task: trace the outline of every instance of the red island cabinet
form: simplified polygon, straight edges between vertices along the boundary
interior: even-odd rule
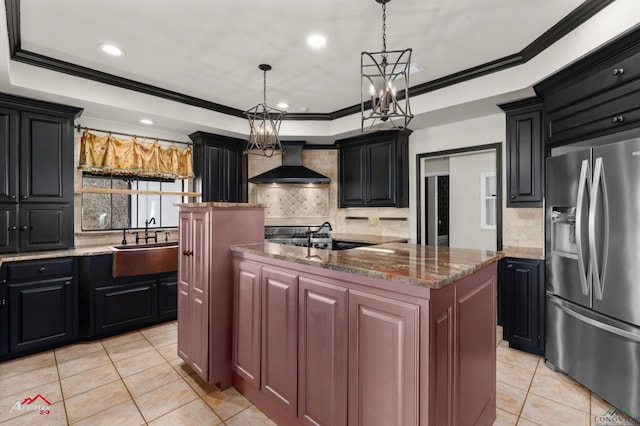
[[[231,257],[229,249],[231,245],[264,242],[264,207],[249,204],[205,202],[180,205],[179,222],[178,298],[178,354],[203,380],[222,389],[232,386],[231,351],[233,273]]]
[[[466,277],[437,290],[408,285],[271,258],[238,251],[235,260],[233,352],[234,386],[279,425],[455,425],[492,424],[496,415],[495,351],[496,297],[496,263],[491,264]]]

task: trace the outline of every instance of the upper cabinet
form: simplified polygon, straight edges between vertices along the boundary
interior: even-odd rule
[[[507,162],[506,166],[507,186],[507,207],[541,207],[543,196],[543,150],[542,127],[542,101],[537,98],[530,98],[498,106],[506,112],[506,140]]]
[[[83,110],[73,107],[0,94],[0,206],[0,253],[23,251],[61,249],[73,246],[73,182],[74,178],[73,149],[73,121]]]
[[[409,201],[408,191],[409,187],[408,166],[408,140],[411,130],[396,130],[360,135],[355,137],[339,140],[335,142],[339,149],[339,173],[340,177],[339,190],[339,203],[341,208],[350,207],[408,207]]]
[[[202,192],[202,202],[247,202],[247,175],[246,156],[242,155],[246,141],[234,138],[202,132],[196,132],[188,136],[194,141],[194,152],[195,190]]]
[[[640,104],[637,99],[640,88],[640,30],[635,30],[609,43],[603,47],[536,85],[533,89],[544,99],[545,119],[544,123],[546,144],[550,147],[557,146],[606,135],[638,127],[640,123]]]

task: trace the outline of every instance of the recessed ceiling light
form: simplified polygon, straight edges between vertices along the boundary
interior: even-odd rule
[[[99,44],[100,49],[105,53],[114,56],[122,56],[126,53],[122,49],[114,45],[108,44]]]
[[[280,102],[277,104],[278,108],[280,108],[285,109],[289,107],[289,104],[285,102]]]
[[[320,34],[313,34],[307,37],[307,44],[311,47],[315,49],[323,48],[326,44],[327,40],[325,36]]]
[[[153,125],[155,123],[151,120],[149,119],[140,119],[139,122],[143,124],[149,125]]]

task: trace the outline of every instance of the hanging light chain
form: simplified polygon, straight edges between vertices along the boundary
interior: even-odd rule
[[[383,21],[382,29],[383,35],[383,52],[386,52],[387,48],[386,47],[386,2],[383,2],[382,5],[383,17],[382,15]]]
[[[266,104],[266,96],[267,90],[266,75],[267,71],[266,68],[263,72],[263,102],[265,106]]]

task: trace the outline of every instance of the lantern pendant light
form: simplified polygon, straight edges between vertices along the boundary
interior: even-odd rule
[[[382,5],[383,30],[383,48],[381,52],[362,52],[361,57],[361,129],[363,133],[372,130],[406,128],[409,122],[413,117],[411,113],[408,94],[409,82],[409,70],[411,62],[412,48],[403,50],[387,51],[386,40],[386,4],[391,0],[374,0]]]
[[[263,103],[259,104],[245,112],[248,118],[250,126],[250,132],[248,144],[245,153],[270,157],[277,154],[281,154],[282,149],[278,134],[285,111],[268,106],[266,102],[266,72],[271,70],[271,66],[267,64],[260,64],[258,68],[263,71],[264,76]]]

